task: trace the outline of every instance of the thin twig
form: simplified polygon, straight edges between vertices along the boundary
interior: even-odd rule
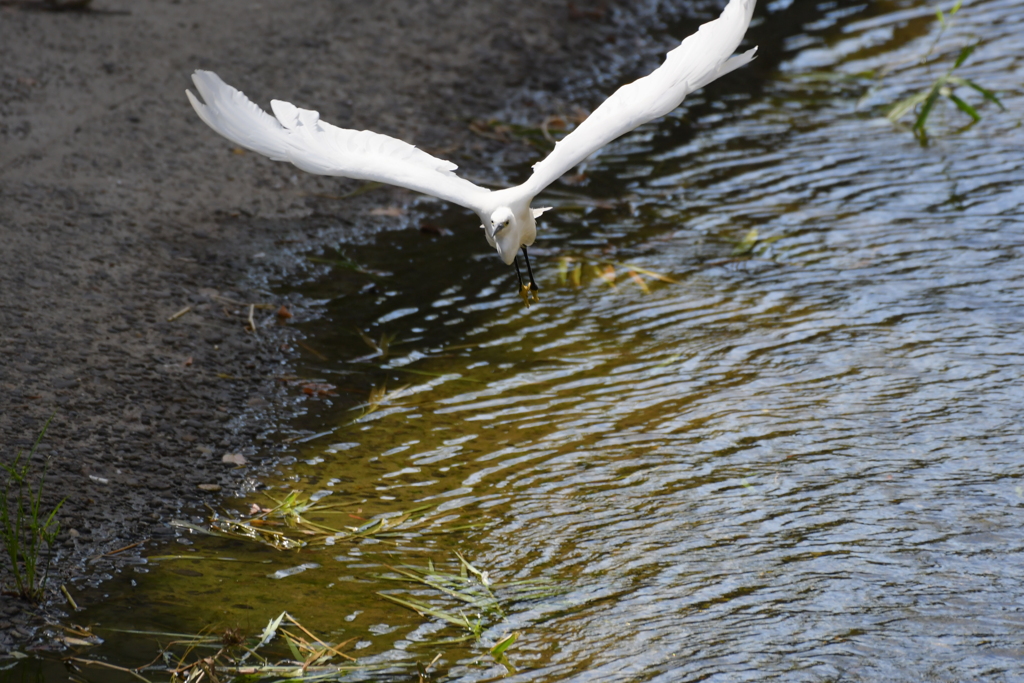
[[[314,355],[320,360],[325,361],[329,359],[326,356],[302,341],[300,340],[296,340],[297,344]]]
[[[120,553],[138,546],[143,542],[140,541],[109,552],[103,554],[102,557],[108,557]]]
[[[108,668],[130,674],[131,675],[146,683],[151,683],[150,680],[142,676],[134,670],[100,661],[74,657],[72,657],[67,660],[87,665],[94,665]]]
[[[70,594],[65,585],[61,584],[60,590],[74,610],[76,611],[80,608],[76,602]]]
[[[211,298],[224,303],[237,306],[253,306],[260,309],[273,309],[278,308],[273,303],[248,303],[235,300],[230,298],[217,295],[213,295]]]
[[[176,320],[189,312],[194,308],[191,304],[175,313],[167,318],[167,322],[172,322]]]
[[[300,629],[315,641],[331,652],[343,658],[352,661],[356,659],[337,650],[320,639],[308,630],[300,623],[288,614],[288,620]]]

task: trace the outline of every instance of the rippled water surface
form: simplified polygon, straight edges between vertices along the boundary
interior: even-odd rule
[[[520,681],[1021,680],[1024,676],[1024,306],[1024,132],[1021,127],[1024,6],[1019,0],[968,2],[942,37],[933,10],[921,2],[776,2],[752,35],[763,51],[751,69],[694,97],[667,121],[635,131],[586,167],[588,182],[553,186],[535,250],[542,302],[527,309],[515,298],[510,272],[488,251],[472,217],[458,210],[428,212],[427,222],[453,234],[388,233],[372,244],[341,246],[345,257],[383,274],[372,276],[322,263],[323,276],[297,290],[328,302],[328,318],[309,325],[303,377],[337,386],[339,396],[308,400],[292,448],[272,495],[296,489],[351,506],[349,524],[429,503],[426,525],[401,537],[292,554],[223,539],[197,539],[187,552],[242,561],[157,561],[118,594],[119,619],[135,627],[179,630],[238,623],[254,632],[284,608],[336,639],[357,638],[352,654],[373,661],[430,663],[438,680],[488,680],[506,673],[487,653],[501,636],[521,633],[507,655]],[[456,548],[493,580],[544,579],[560,593],[505,605],[506,618],[485,618],[480,642],[438,643],[466,632],[385,601],[376,592],[393,590],[457,612],[458,604],[441,593],[387,581],[387,565],[434,563],[457,572]],[[965,43],[981,41],[962,74],[1002,94],[1007,112],[985,105],[979,124],[941,101],[930,120],[929,145],[883,119],[883,106],[930,84]],[[372,338],[394,336],[386,360],[373,356],[355,328]],[[357,407],[373,386],[390,392],[373,410]],[[917,61],[931,48],[945,58],[929,70]],[[303,566],[305,570],[279,579],[273,572]],[[855,75],[887,69],[884,80]]]

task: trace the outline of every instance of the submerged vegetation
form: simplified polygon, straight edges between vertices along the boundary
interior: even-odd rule
[[[963,86],[973,89],[982,94],[985,99],[994,103],[1004,110],[1002,103],[996,95],[971,80],[953,75],[953,71],[958,68],[966,61],[976,48],[976,44],[963,47],[953,66],[943,75],[936,79],[931,86],[897,103],[889,111],[887,116],[894,124],[916,107],[917,113],[912,129],[914,133],[923,143],[927,138],[925,128],[928,117],[939,96],[946,97],[959,109],[972,118],[972,123],[980,120],[981,116],[973,106],[955,94],[956,88]]]
[[[297,680],[317,680],[367,668],[338,650],[349,641],[332,645],[314,637],[287,613],[271,622],[255,646],[226,645],[226,638],[207,634],[178,638],[164,648],[156,668],[173,674],[172,680],[193,683],[241,676],[245,680],[282,677]],[[485,632],[505,621],[509,610],[516,604],[562,594],[567,589],[556,582],[543,579],[496,581],[468,561],[462,553],[454,551],[459,565],[455,571],[445,571],[428,558],[426,566],[383,564],[388,573],[379,574],[376,579],[413,585],[420,590],[376,592],[383,599],[461,630],[464,634],[424,645],[446,645],[486,639]],[[418,536],[462,530],[474,525],[438,530],[425,529],[431,505],[373,518],[356,527],[322,522],[327,515],[352,514],[352,504],[323,505],[295,490],[269,508],[253,504],[248,519],[214,512],[207,527],[177,520],[174,525],[208,535],[253,541],[282,551],[331,546],[340,541],[368,540],[397,543],[413,534]],[[266,657],[258,667],[244,665],[249,654],[236,658],[236,646],[242,648],[238,652],[253,653],[280,632],[291,653],[291,659],[271,665]],[[516,631],[490,639],[488,651],[491,658],[510,672],[516,671],[506,653],[521,635]],[[305,640],[280,627],[283,619],[308,636]],[[150,560],[203,559],[183,556],[159,556]],[[214,655],[193,655],[203,649],[217,649]],[[79,664],[102,665],[92,660],[76,660]],[[419,666],[421,681],[429,667]],[[344,662],[329,661],[339,656]]]
[[[468,562],[462,554],[456,551],[459,567],[457,573],[440,570],[430,560],[425,568],[409,565],[386,567],[392,572],[379,577],[386,580],[412,583],[432,589],[454,603],[455,607],[441,607],[431,602],[409,596],[400,596],[390,593],[378,592],[380,596],[414,611],[423,616],[431,616],[468,631],[464,639],[479,639],[489,621],[505,619],[506,612],[502,605],[553,596],[565,591],[554,582],[539,579],[499,582],[492,581],[487,571],[481,571]],[[467,608],[472,616],[466,615]]]
[[[603,281],[613,289],[617,289],[616,281],[618,277],[617,268],[625,271],[627,276],[647,295],[652,291],[642,276],[671,284],[678,284],[678,281],[660,273],[634,265],[605,260],[563,256],[559,258],[558,273],[558,280],[561,285],[571,284],[574,288],[582,286],[585,272],[584,264],[589,264],[589,269],[595,277]]]
[[[326,524],[322,520],[338,514],[354,518],[351,508],[358,503],[321,504],[299,491],[291,491],[286,497],[268,508],[254,503],[247,518],[234,514],[213,511],[207,527],[176,519],[171,525],[208,535],[253,541],[280,550],[287,550],[317,546],[331,546],[338,542],[373,538],[380,541],[396,541],[431,521],[425,515],[432,505],[424,505],[409,510],[377,516],[357,526],[347,526],[338,523]]]
[[[564,593],[566,589],[553,581],[538,579],[496,581],[468,561],[461,553],[455,552],[459,565],[455,571],[444,571],[428,560],[426,566],[384,565],[387,572],[376,577],[381,580],[410,584],[414,587],[400,594],[391,591],[376,593],[386,600],[461,630],[463,635],[434,641],[412,640],[407,646],[421,651],[402,661],[391,658],[367,657],[358,660],[351,653],[366,644],[364,634],[336,630],[328,635],[318,635],[286,610],[271,619],[259,634],[245,634],[241,628],[208,628],[197,634],[99,628],[120,636],[141,636],[156,643],[156,653],[149,662],[131,668],[111,663],[100,657],[83,652],[104,642],[93,630],[66,626],[63,643],[76,651],[62,658],[69,670],[83,675],[96,670],[117,671],[144,682],[168,680],[177,683],[280,681],[306,682],[338,679],[350,675],[393,675],[416,668],[419,682],[432,679],[432,671],[451,646],[470,642],[472,647],[484,646],[487,657],[510,673],[517,672],[507,653],[522,635],[519,631],[500,628],[515,605]]]
[[[934,78],[929,85],[884,106],[885,117],[894,125],[905,127],[902,121],[910,115],[914,119],[908,128],[923,146],[928,143],[928,120],[941,99],[947,100],[958,110],[971,119],[965,127],[971,126],[982,118],[977,105],[966,100],[966,92],[972,91],[982,97],[982,103],[989,102],[1005,112],[1005,107],[996,92],[956,73],[968,60],[980,45],[980,40],[973,40],[956,48],[952,64],[945,67],[942,74]],[[962,0],[958,0],[947,12],[937,7],[934,13],[941,27],[924,55],[909,62],[905,61],[889,64],[880,68],[854,73],[815,71],[802,74],[798,78],[803,81],[840,82],[868,85],[867,92],[861,95],[860,102],[866,100],[889,75],[910,65],[914,69],[924,68],[928,72],[945,64],[953,52],[948,49],[936,52],[940,42],[953,23],[952,19],[962,10]]]
[[[175,683],[195,683],[233,681],[308,681],[335,680],[346,674],[394,669],[400,665],[361,663],[343,651],[355,638],[337,642],[316,635],[286,611],[271,620],[259,635],[246,636],[237,629],[228,629],[220,633],[183,634],[148,631],[120,631],[124,633],[151,637],[162,643],[156,657],[149,663],[137,668],[129,668],[113,665],[102,660],[78,656],[67,657],[64,661],[72,670],[108,669],[123,672],[140,681],[169,680]]]
[[[3,480],[0,484],[0,538],[9,561],[16,594],[23,599],[38,603],[45,593],[48,574],[53,555],[53,549],[60,526],[56,516],[63,504],[63,499],[47,512],[42,505],[46,469],[45,465],[36,482],[32,483],[30,473],[32,460],[52,420],[51,415],[25,458],[20,450],[11,463],[0,463]]]
[[[970,125],[980,120],[981,116],[975,107],[957,94],[957,88],[968,88],[980,93],[984,100],[994,103],[1001,109],[1005,109],[1002,103],[995,93],[969,79],[954,75],[954,71],[961,67],[974,52],[979,43],[972,43],[961,48],[953,64],[929,86],[899,101],[890,107],[886,117],[895,124],[912,112],[916,113],[911,129],[913,133],[923,145],[927,142],[927,121],[940,97],[946,98],[958,109],[971,118]],[[936,9],[936,15],[941,27],[931,47],[922,59],[921,64],[929,68],[939,60],[931,58],[939,41],[949,27],[951,18],[961,9],[962,0],[958,0],[946,14],[940,9]]]
[[[455,551],[459,564],[458,572],[442,571],[430,560],[425,567],[407,565],[387,567],[392,572],[379,578],[427,588],[433,593],[429,599],[424,599],[421,594],[413,595],[378,592],[381,597],[411,610],[422,616],[434,618],[463,630],[465,635],[443,641],[447,643],[482,639],[486,630],[504,621],[511,606],[518,603],[555,596],[564,593],[566,589],[555,582],[542,579],[529,579],[514,581],[493,581],[487,572],[474,567],[462,554]],[[488,653],[512,674],[516,670],[504,653],[519,637],[520,633],[513,631],[497,639]]]

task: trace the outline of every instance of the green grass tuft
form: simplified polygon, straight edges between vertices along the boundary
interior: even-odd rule
[[[42,499],[46,470],[46,466],[33,486],[30,475],[31,462],[52,420],[50,416],[26,457],[19,450],[12,463],[0,463],[0,470],[3,481],[0,487],[0,538],[10,562],[16,592],[21,598],[33,602],[40,602],[45,594],[47,579],[56,539],[60,526],[56,516],[63,504],[63,499],[48,513],[42,508]]]

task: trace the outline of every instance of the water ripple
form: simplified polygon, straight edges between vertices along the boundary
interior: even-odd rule
[[[715,109],[713,89],[689,105],[703,129],[695,136],[677,119],[636,133],[587,166],[591,185],[551,193],[565,207],[552,215],[537,247],[542,303],[527,310],[508,303],[506,276],[477,274],[428,300],[382,297],[371,324],[382,331],[412,325],[429,340],[401,348],[383,371],[413,370],[437,376],[359,421],[359,447],[344,453],[373,463],[372,476],[398,504],[433,502],[448,516],[487,524],[463,549],[494,575],[557,578],[571,591],[510,613],[508,624],[524,633],[514,650],[520,672],[507,680],[1000,680],[1024,677],[1024,572],[1024,468],[1020,460],[1024,398],[1024,184],[1020,36],[1024,31],[1024,7],[1019,0],[991,0],[965,6],[934,50],[955,58],[958,41],[983,39],[963,74],[1000,90],[1008,111],[985,107],[982,121],[966,130],[953,108],[936,111],[928,147],[884,120],[882,106],[932,82],[919,60],[938,35],[933,9],[918,2],[843,3],[820,12],[784,45],[787,57],[762,91]],[[632,280],[623,262],[669,276],[679,285],[647,277],[648,295]],[[486,679],[472,652],[450,670],[464,681]],[[556,275],[557,255],[581,265],[579,286]],[[753,255],[734,253],[751,228],[758,230]],[[864,83],[852,75],[884,67],[888,77]],[[817,78],[822,71],[851,74],[849,82]]]

